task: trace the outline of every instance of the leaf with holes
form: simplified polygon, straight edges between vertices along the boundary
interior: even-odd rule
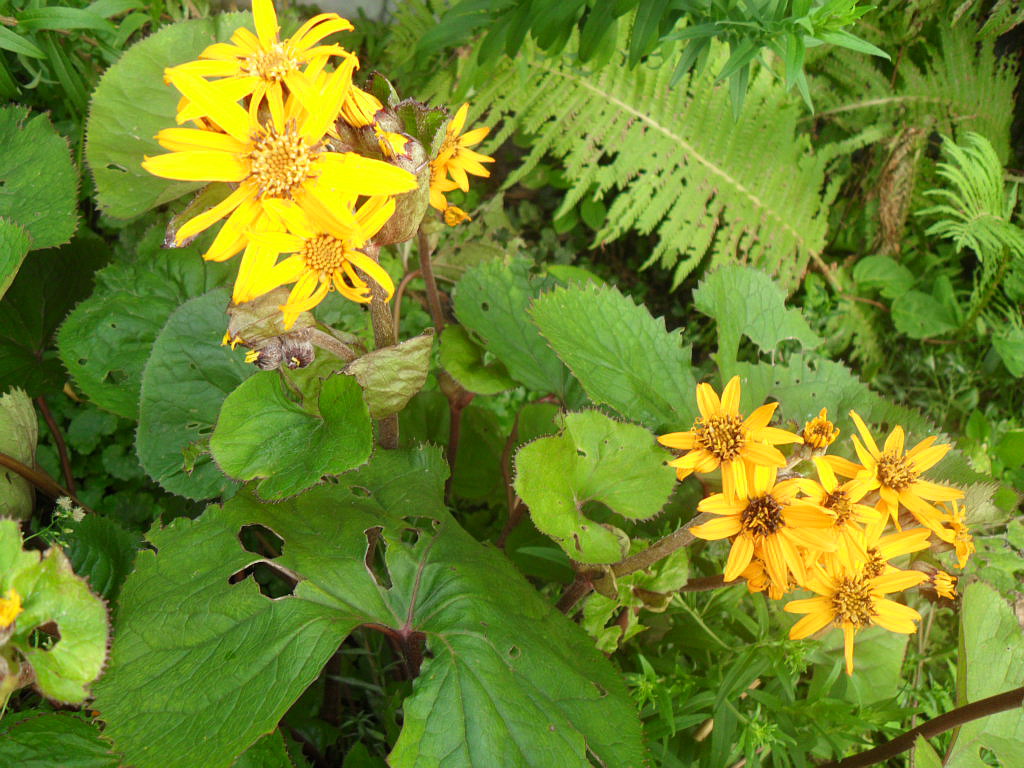
[[[421,671],[403,707],[403,728],[388,762],[395,768],[472,765],[474,755],[488,755],[489,766],[585,765],[589,756],[609,766],[641,765],[644,755],[636,711],[614,667],[596,651],[582,631],[543,599],[501,554],[464,533],[442,509],[443,460],[435,447],[416,451],[382,451],[365,468],[279,504],[265,505],[241,494],[194,521],[182,518],[149,534],[156,551],[143,552],[122,593],[117,634],[108,671],[97,687],[96,705],[106,723],[105,735],[137,768],[221,768],[274,727],[353,628],[366,623],[394,637]],[[251,578],[232,584],[228,580],[257,561],[290,577],[294,594],[277,599],[265,597]],[[238,536],[242,528],[262,525],[283,541],[278,557],[245,551]],[[367,542],[374,541],[382,556],[367,568]],[[395,484],[409,478],[418,488],[412,498]],[[231,710],[234,728],[222,728],[225,710]],[[397,515],[416,514],[415,521],[402,521]]]
[[[579,401],[579,388],[569,372],[548,345],[530,320],[527,310],[532,299],[555,284],[552,278],[530,278],[530,261],[516,258],[507,264],[497,260],[482,263],[468,270],[458,283],[454,301],[456,314],[464,327],[481,340],[485,348],[505,365],[510,376],[522,384],[538,392],[556,394],[565,402]]]
[[[205,499],[219,496],[235,486],[234,481],[226,477],[208,457],[198,459],[190,473],[184,469],[184,452],[190,444],[212,433],[222,404],[229,393],[253,373],[253,368],[244,362],[242,354],[220,344],[227,321],[228,292],[223,289],[217,289],[184,304],[173,312],[154,343],[142,380],[136,448],[142,466],[151,477],[167,490],[192,499]]]
[[[0,451],[27,466],[34,467],[38,430],[36,413],[31,400],[22,390],[15,389],[0,396]],[[31,514],[34,504],[33,487],[28,481],[13,471],[5,467],[0,469],[0,517],[9,517],[17,519],[27,519]]]
[[[715,320],[718,334],[718,351],[717,360],[725,378],[732,377],[732,367],[737,359],[741,336],[746,336],[763,351],[770,352],[783,340],[795,339],[805,348],[814,348],[822,342],[797,310],[785,307],[785,292],[765,273],[751,267],[736,265],[725,265],[708,274],[694,292],[694,303],[697,309]]]
[[[529,509],[531,518],[538,529],[556,541],[573,560],[586,563],[613,563],[623,558],[622,541],[616,533],[587,516],[583,506],[589,502],[599,502],[615,513],[629,520],[647,519],[657,514],[668,500],[675,486],[675,471],[663,462],[670,456],[657,445],[653,435],[642,427],[617,422],[597,411],[565,414],[563,433],[557,436],[541,438],[523,447],[515,457],[515,489]]]
[[[109,215],[120,218],[132,218],[156,206],[176,199],[201,187],[203,183],[171,181],[153,176],[141,168],[144,156],[166,152],[153,137],[162,129],[174,126],[180,93],[163,81],[163,69],[195,59],[204,48],[215,42],[228,40],[235,29],[244,24],[252,29],[252,16],[247,13],[233,13],[166,25],[130,48],[107,70],[93,94],[87,127],[86,157],[96,182],[98,204]]]
[[[0,764],[25,768],[42,768],[46,766],[59,766],[63,768],[118,768],[121,762],[101,739],[99,730],[88,722],[81,713],[29,710],[9,714],[0,721]]]
[[[77,173],[72,163],[67,140],[56,132],[45,114],[29,117],[29,109],[18,106],[0,107],[0,146],[4,147],[0,160],[0,216],[24,227],[29,236],[31,250],[55,247],[68,241],[77,227]],[[0,284],[3,277],[0,271]]]
[[[91,296],[76,306],[61,326],[57,340],[61,359],[80,390],[96,405],[130,420],[137,420],[143,370],[157,336],[173,311],[184,302],[228,281],[236,270],[233,264],[205,262],[199,257],[204,249],[198,242],[184,248],[163,249],[163,225],[159,222],[149,229],[130,251],[96,274],[96,288]]]
[[[257,491],[261,499],[276,500],[291,496],[320,482],[325,475],[339,475],[369,460],[373,445],[370,417],[359,383],[346,375],[332,375],[323,382],[316,401],[299,403],[290,398],[278,371],[259,372],[246,380],[225,399],[210,444],[211,454],[222,470],[232,477],[245,481],[260,478]]]
[[[609,405],[625,417],[653,428],[689,428],[696,414],[694,394],[696,383],[692,372],[690,348],[682,344],[680,330],[667,332],[663,320],[653,318],[647,310],[615,289],[591,283],[556,289],[532,302],[531,315],[546,339],[580,382],[590,398],[598,403]]]
[[[68,560],[58,547],[44,553],[23,550],[18,524],[11,520],[0,520],[0,597],[11,599],[14,593],[20,597],[22,610],[14,618],[13,630],[5,645],[0,646],[0,668],[6,673],[0,676],[0,708],[12,691],[34,679],[35,685],[44,696],[59,702],[80,703],[88,696],[90,683],[99,675],[106,657],[108,635],[107,616],[104,604],[72,570]],[[41,642],[36,636],[38,631],[46,639]]]

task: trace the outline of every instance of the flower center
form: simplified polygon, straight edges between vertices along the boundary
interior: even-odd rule
[[[298,69],[298,63],[283,48],[282,43],[278,43],[268,50],[258,52],[244,58],[241,69],[248,74],[256,76],[266,81],[282,81],[287,74]]]
[[[737,415],[720,414],[711,416],[705,419],[699,419],[694,426],[696,444],[714,455],[721,461],[728,461],[737,458],[745,442],[741,418]]]
[[[254,148],[250,154],[251,176],[263,197],[280,198],[291,198],[295,190],[314,174],[314,166],[320,152],[319,145],[310,146],[297,131],[294,123],[289,123],[283,133],[277,133],[272,126],[266,127],[264,133],[253,140]]]
[[[876,612],[872,600],[870,583],[864,578],[849,578],[843,580],[832,597],[832,607],[837,624],[848,623],[858,628],[868,626]]]
[[[872,547],[867,550],[868,559],[863,568],[863,573],[866,578],[874,578],[882,574],[885,570],[886,562],[877,548]]]
[[[785,525],[782,515],[782,506],[772,495],[768,494],[750,500],[747,506],[741,514],[741,524],[746,531],[755,536],[766,536],[772,534]]]
[[[335,270],[340,269],[346,260],[345,242],[327,234],[322,233],[306,240],[303,245],[302,255],[309,270],[320,274],[332,274]]]
[[[843,490],[837,490],[826,495],[822,504],[825,508],[830,510],[836,515],[835,526],[839,527],[845,524],[852,517],[853,512],[848,495]]]
[[[882,485],[897,491],[901,491],[910,486],[917,478],[917,474],[904,456],[889,452],[884,452],[879,458],[877,464],[877,477]]]

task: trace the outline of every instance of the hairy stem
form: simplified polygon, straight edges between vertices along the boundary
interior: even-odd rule
[[[373,281],[371,291],[370,311],[374,334],[374,342],[376,350],[396,344],[396,334],[392,314],[387,305],[387,294],[383,287]],[[381,448],[394,449],[398,447],[398,418],[397,413],[379,420],[377,441]],[[363,249],[375,262],[379,260],[379,246],[373,245],[368,245]]]
[[[862,753],[841,760],[828,763],[819,768],[864,768],[886,760],[911,748],[919,735],[927,739],[976,719],[1001,712],[1018,708],[1024,705],[1024,686],[1016,689],[992,696],[960,707],[923,723],[884,744]]]
[[[38,470],[31,468],[6,454],[0,452],[0,465],[11,470],[26,480],[47,496],[54,499],[65,497],[71,498],[75,505],[80,507],[87,512],[92,512],[80,502],[75,495],[61,486],[44,473]]]
[[[358,356],[354,350],[330,334],[315,328],[310,328],[306,330],[310,342],[324,350],[347,362],[355,360]]]
[[[711,519],[710,515],[704,513],[698,515],[685,525],[655,542],[650,547],[611,566],[611,570],[615,576],[623,576],[646,568],[676,551],[691,544],[695,539],[690,529]]]

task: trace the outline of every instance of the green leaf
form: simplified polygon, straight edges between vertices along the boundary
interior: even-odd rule
[[[1009,328],[1000,335],[993,338],[992,344],[997,353],[1012,376],[1019,378],[1024,376],[1024,329],[1018,328]]]
[[[508,374],[504,365],[495,358],[488,362],[485,349],[473,341],[462,325],[447,325],[441,335],[440,342],[440,365],[468,391],[483,395],[493,395],[515,387],[516,383]]]
[[[35,467],[35,452],[38,435],[37,419],[32,400],[21,390],[15,389],[0,396],[0,451],[29,467]],[[26,519],[30,516],[34,506],[33,486],[18,474],[4,467],[0,467],[0,517]]]
[[[89,724],[82,714],[64,711],[58,712],[30,710],[9,714],[0,721],[0,764],[25,768],[52,768],[57,765],[63,768],[119,768],[120,760],[110,753],[109,746],[102,741],[98,729]]]
[[[624,416],[652,428],[690,426],[695,416],[695,381],[692,373],[690,348],[682,345],[681,330],[667,332],[663,320],[653,318],[647,310],[613,288],[587,284],[558,288],[533,302],[532,316],[546,339],[570,369],[594,402],[611,406]]]
[[[506,264],[496,260],[482,263],[468,270],[457,285],[454,300],[456,314],[463,326],[481,340],[485,348],[503,363],[512,377],[525,386],[540,393],[554,393],[564,402],[578,391],[569,372],[546,343],[529,318],[527,311],[531,300],[552,285],[552,280],[530,276],[530,262],[524,259],[515,259]]]
[[[13,221],[0,217],[0,299],[4,295],[17,273],[25,256],[29,251],[31,239],[25,227]]]
[[[279,729],[260,738],[233,763],[232,768],[295,768],[288,754],[283,737]]]
[[[18,274],[0,303],[0,392],[12,385],[24,388],[30,396],[60,392],[67,378],[60,362],[50,348],[54,332],[74,304],[87,296],[92,286],[93,272],[109,258],[108,246],[99,237],[85,230],[69,244],[57,249],[35,252],[25,260]]]
[[[354,379],[341,375],[330,376],[322,383],[317,403],[298,403],[289,398],[280,374],[268,371],[249,377],[224,400],[210,444],[212,456],[222,470],[232,477],[245,481],[260,478],[257,491],[263,499],[276,500],[291,496],[320,482],[325,475],[337,475],[366,462],[372,453],[373,439],[370,417],[359,385]]]
[[[850,33],[843,30],[837,30],[819,34],[818,38],[825,42],[858,52],[890,60],[890,56],[886,52],[874,45]]]
[[[392,767],[472,765],[471,755],[488,755],[489,766],[586,765],[589,754],[607,765],[640,765],[644,757],[635,709],[613,667],[599,654],[577,626],[554,610],[498,552],[473,540],[441,512],[438,523],[414,527],[389,515],[395,469],[407,464],[399,479],[442,464],[436,448],[421,452],[383,451],[363,470],[279,504],[263,505],[240,494],[222,507],[210,507],[199,520],[180,519],[149,535],[156,550],[143,552],[122,593],[119,626],[108,671],[97,687],[96,704],[107,724],[105,734],[136,768],[221,768],[275,725],[353,628],[369,623],[425,642],[425,660],[403,709],[403,729],[388,762]],[[238,535],[243,525],[265,525],[283,540],[282,554],[266,563],[299,579],[292,596],[274,600],[264,597],[250,578],[231,585],[228,578],[260,558],[242,548]],[[402,509],[419,517],[440,508],[444,475],[437,471],[427,503]],[[371,572],[366,563],[367,535],[374,528],[385,560]],[[232,728],[222,728],[224,711],[232,712]],[[374,467],[385,456],[387,467]]]
[[[46,56],[42,50],[27,38],[19,35],[6,27],[0,26],[0,49],[7,50],[14,53],[40,59],[44,59]]]
[[[85,582],[74,574],[68,560],[59,548],[51,548],[44,555],[36,551],[23,551],[21,535],[17,523],[11,520],[0,520],[0,595],[6,596],[11,588],[21,596],[23,610],[15,620],[13,633],[0,651],[8,665],[16,664],[21,658],[33,668],[36,686],[44,696],[61,702],[80,703],[89,695],[88,686],[99,675],[106,657],[108,636],[107,615],[103,602],[90,592]],[[51,622],[57,625],[60,639],[48,647],[32,642],[34,630]]]
[[[145,156],[166,152],[153,137],[161,129],[175,126],[179,93],[163,81],[163,69],[195,59],[204,48],[213,43],[227,41],[236,28],[243,25],[252,28],[252,16],[247,13],[233,13],[167,25],[130,48],[104,75],[93,94],[87,127],[86,157],[96,182],[98,204],[109,215],[120,218],[130,218],[202,187],[202,183],[172,181],[152,176],[140,167]]]
[[[912,272],[906,267],[890,257],[882,255],[873,255],[859,259],[853,269],[853,278],[861,288],[877,289],[885,298],[894,299],[911,290],[917,281]]]
[[[4,182],[0,187],[0,216],[22,225],[28,232],[33,250],[54,247],[67,242],[77,228],[77,172],[72,164],[67,140],[56,133],[46,115],[36,115],[30,119],[28,108],[9,106],[0,109],[0,146],[5,147],[0,159],[0,177]]]
[[[893,301],[891,314],[893,323],[898,331],[914,339],[920,339],[934,337],[956,329],[958,324],[949,307],[938,301],[932,296],[921,291],[911,290],[899,296]]]
[[[961,641],[962,655],[958,666],[958,707],[1018,687],[1021,683],[1021,671],[1024,667],[1024,634],[1011,606],[990,586],[982,582],[975,582],[964,589],[961,622]],[[998,765],[1024,765],[1024,710],[1018,709],[970,721],[961,727],[951,747],[945,763],[947,768],[972,768],[984,764],[980,754],[982,748],[993,751]]]
[[[428,332],[394,346],[378,349],[361,356],[346,366],[345,373],[354,376],[363,390],[363,395],[371,416],[375,419],[381,419],[401,411],[413,396],[422,389],[429,371],[433,338],[433,329]]]
[[[133,566],[139,541],[139,536],[126,530],[114,520],[94,514],[89,514],[73,526],[67,550],[67,555],[75,572],[87,580],[92,590],[110,602],[116,601],[121,586]]]
[[[113,33],[115,29],[113,25],[102,17],[85,9],[70,7],[44,7],[20,11],[16,16],[19,27],[29,31],[42,30],[61,30],[84,29],[99,30],[104,32]]]
[[[754,268],[738,265],[726,265],[708,274],[694,292],[695,308],[716,320],[718,335],[718,352],[716,357],[724,379],[731,377],[737,359],[741,336],[746,336],[763,351],[771,352],[785,339],[796,339],[804,348],[814,348],[822,341],[808,325],[798,310],[785,308],[785,292],[766,274]]]
[[[245,363],[241,354],[220,344],[227,321],[225,310],[229,298],[226,289],[216,289],[182,305],[170,317],[155,341],[142,380],[136,448],[142,466],[151,477],[167,490],[192,499],[210,498],[224,494],[235,485],[207,457],[198,460],[192,473],[185,472],[183,450],[191,443],[211,434],[222,404],[229,393],[252,374],[253,367]]]
[[[918,735],[915,741],[913,753],[913,765],[917,768],[943,768],[943,763],[942,759],[922,736]]]
[[[555,540],[576,561],[588,563],[608,563],[620,561],[623,555],[620,536],[584,515],[584,505],[591,501],[600,502],[622,517],[633,520],[650,518],[660,512],[675,487],[675,471],[664,463],[668,455],[657,444],[652,434],[642,427],[617,422],[597,411],[566,414],[564,432],[556,437],[541,438],[523,447],[515,457],[516,491],[529,508],[532,520],[538,529]]]
[[[234,271],[234,265],[205,262],[199,257],[204,248],[197,242],[185,248],[163,249],[163,225],[159,223],[148,230],[132,250],[96,274],[97,288],[91,296],[76,306],[61,327],[57,341],[61,359],[79,387],[95,405],[125,418],[137,421],[143,370],[155,340],[171,313],[184,302],[226,282]]]

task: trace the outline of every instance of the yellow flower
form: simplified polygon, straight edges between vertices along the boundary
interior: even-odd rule
[[[836,548],[828,531],[832,524],[830,517],[821,511],[811,507],[799,509],[792,506],[800,487],[797,480],[788,480],[776,484],[777,468],[758,466],[751,469],[744,495],[740,497],[730,497],[723,493],[713,495],[700,502],[697,509],[720,517],[692,528],[690,533],[699,538],[713,541],[734,536],[723,579],[729,582],[739,577],[752,561],[756,550],[772,582],[780,587],[788,584],[790,572],[800,584],[805,574],[803,559],[798,548],[802,546],[818,551]]]
[[[740,575],[746,580],[748,591],[752,593],[761,592],[766,592],[771,599],[778,600],[785,594],[790,591],[797,585],[787,576],[787,582],[780,584],[775,582],[770,575],[761,556],[761,552],[755,547],[754,556],[749,564]]]
[[[836,440],[840,432],[827,418],[827,408],[822,408],[818,416],[805,424],[802,434],[804,443],[816,451],[823,452]]]
[[[0,629],[9,627],[23,610],[21,596],[14,588],[9,588],[5,597],[0,599]]]
[[[351,69],[342,66],[325,80],[315,112],[305,112],[294,99],[286,102],[282,119],[263,124],[235,103],[223,101],[209,83],[189,73],[174,74],[173,83],[194,103],[201,104],[224,132],[185,128],[172,128],[161,131],[156,137],[171,153],[146,158],[142,166],[158,177],[187,181],[228,182],[238,185],[225,200],[186,222],[175,234],[179,244],[228,217],[204,258],[222,262],[244,248],[250,231],[268,216],[265,206],[269,201],[283,200],[326,209],[351,228],[355,226],[350,203],[357,195],[388,195],[413,190],[417,185],[413,174],[390,164],[351,153],[326,152],[321,140],[334,119],[350,83]]]
[[[854,485],[853,481],[840,485],[831,465],[821,457],[815,457],[814,461],[820,482],[802,478],[797,481],[801,490],[807,497],[806,501],[815,507],[823,509],[831,515],[832,523],[832,532],[838,546],[856,546],[855,533],[862,532],[861,525],[877,526],[880,531],[885,526],[886,517],[872,507],[858,503],[867,491]],[[795,507],[801,507],[806,503],[802,499],[796,502]]]
[[[948,543],[953,544],[957,555],[959,568],[964,569],[970,557],[976,551],[972,536],[966,524],[964,507],[955,501],[950,503],[951,513],[943,518],[944,522],[948,523],[950,527],[936,532],[939,537]]]
[[[304,100],[312,96],[311,85],[302,70],[303,66],[313,63],[320,68],[332,56],[348,57],[355,61],[354,55],[337,45],[317,45],[325,38],[335,33],[355,29],[349,21],[333,13],[318,14],[308,21],[290,38],[280,41],[277,16],[271,0],[253,0],[252,7],[256,33],[244,28],[237,29],[232,36],[232,43],[216,43],[207,47],[199,56],[199,60],[183,64],[166,71],[169,81],[182,72],[201,77],[221,78],[210,84],[223,100],[234,102],[250,96],[249,108],[255,114],[265,100],[277,121],[284,113],[285,89]],[[178,122],[207,115],[203,106],[186,97]],[[306,103],[306,107],[312,109],[314,104]]]
[[[677,469],[677,476],[681,481],[694,472],[708,473],[722,466],[723,493],[730,498],[746,496],[747,465],[784,467],[786,463],[785,457],[774,445],[788,443],[801,443],[801,438],[794,433],[767,426],[778,404],[773,403],[760,406],[745,421],[739,412],[740,394],[740,378],[734,375],[723,391],[721,400],[708,383],[697,384],[696,397],[700,415],[690,431],[666,434],[659,437],[659,442],[666,447],[688,451],[685,455],[667,463]]]
[[[341,110],[341,116],[350,126],[358,128],[369,126],[375,124],[375,116],[383,107],[380,101],[373,95],[353,85],[343,103]]]
[[[956,586],[958,581],[957,577],[943,571],[937,571],[932,578],[932,583],[938,596],[953,600],[957,598]]]
[[[467,193],[469,189],[468,174],[488,178],[491,173],[481,164],[494,162],[494,158],[474,151],[468,148],[477,144],[488,135],[490,128],[486,127],[478,128],[459,135],[463,129],[470,105],[466,103],[460,107],[446,129],[446,134],[438,154],[431,162],[431,205],[439,210],[444,211],[447,206],[443,193],[457,188]],[[451,182],[446,178],[451,175]]]
[[[927,580],[927,575],[916,571],[898,571],[871,578],[850,574],[833,560],[834,567],[829,570],[819,568],[808,574],[806,586],[816,593],[817,597],[792,601],[783,606],[786,612],[807,614],[792,627],[789,635],[791,639],[803,639],[833,623],[843,631],[847,674],[852,676],[854,664],[854,637],[857,630],[876,624],[891,631],[908,634],[916,631],[915,620],[921,620],[918,611],[886,598],[886,594],[901,591]]]
[[[951,449],[949,444],[934,445],[936,437],[929,437],[904,453],[904,432],[901,426],[895,426],[880,450],[860,416],[851,410],[851,415],[864,441],[863,446],[856,436],[852,436],[855,448],[864,468],[854,479],[855,484],[866,491],[877,489],[880,497],[877,508],[891,517],[896,527],[900,528],[898,514],[901,502],[921,524],[938,533],[942,528],[942,513],[926,501],[950,501],[964,497],[963,491],[920,479],[921,473],[935,465]]]
[[[284,315],[284,327],[289,330],[299,315],[319,304],[333,288],[348,299],[366,304],[372,299],[372,290],[364,275],[381,286],[390,298],[395,289],[389,274],[373,259],[358,250],[383,227],[394,212],[394,199],[385,197],[371,197],[354,213],[355,227],[349,227],[326,208],[311,206],[302,208],[278,201],[268,206],[287,226],[288,232],[253,232],[235,284],[233,299],[236,303],[246,302],[288,283],[296,283],[285,304],[280,307]],[[275,264],[280,253],[295,254]]]
[[[455,206],[448,206],[444,211],[443,216],[446,224],[453,227],[463,222],[470,221],[473,219],[463,210]]]

